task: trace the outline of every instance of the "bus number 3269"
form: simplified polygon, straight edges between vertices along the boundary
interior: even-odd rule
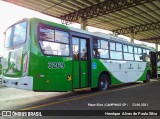
[[[65,67],[64,62],[48,62],[48,68],[50,69],[63,68]]]

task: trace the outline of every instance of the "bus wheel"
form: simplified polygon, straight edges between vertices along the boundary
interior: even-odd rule
[[[103,75],[100,75],[98,83],[98,90],[101,91],[107,90],[109,86],[109,77],[105,74],[101,74]]]
[[[150,74],[148,72],[146,75],[146,80],[143,81],[143,83],[151,82],[150,81]]]

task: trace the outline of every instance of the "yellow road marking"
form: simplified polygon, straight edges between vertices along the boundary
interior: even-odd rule
[[[136,87],[141,86],[142,86],[154,83],[156,81],[144,84],[139,85],[138,83],[138,85],[127,87],[118,89],[103,91],[102,93],[102,91],[95,93],[91,94],[87,94],[84,96],[71,98],[63,100],[50,103],[46,104],[43,104],[39,105],[26,108],[19,109],[22,110],[29,110],[38,108],[48,106],[57,104],[61,103],[75,100],[82,99],[90,97],[97,95],[105,94],[106,93],[115,92],[121,90],[123,90]]]

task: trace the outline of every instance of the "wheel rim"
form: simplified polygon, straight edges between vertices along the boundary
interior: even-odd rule
[[[100,86],[102,90],[106,90],[108,86],[108,82],[104,79],[102,79],[100,83]]]

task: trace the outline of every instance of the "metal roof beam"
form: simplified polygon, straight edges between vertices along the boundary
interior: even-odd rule
[[[156,29],[160,29],[160,22],[156,22],[156,23],[147,24],[136,26],[128,27],[114,30],[112,32],[119,34],[123,34],[134,33],[145,31],[153,30]]]
[[[155,37],[144,39],[140,39],[140,41],[151,41],[160,40],[160,35],[159,37]]]
[[[148,42],[153,43],[160,44],[160,36],[156,37],[153,37],[145,39],[140,39],[140,41]]]
[[[142,4],[149,2],[156,1],[154,0],[106,0],[106,1],[90,6],[68,14],[60,16],[60,18],[62,21],[62,23],[75,22],[77,22],[81,17],[89,19],[92,18],[99,16],[100,16],[110,13],[118,11],[132,7]]]

